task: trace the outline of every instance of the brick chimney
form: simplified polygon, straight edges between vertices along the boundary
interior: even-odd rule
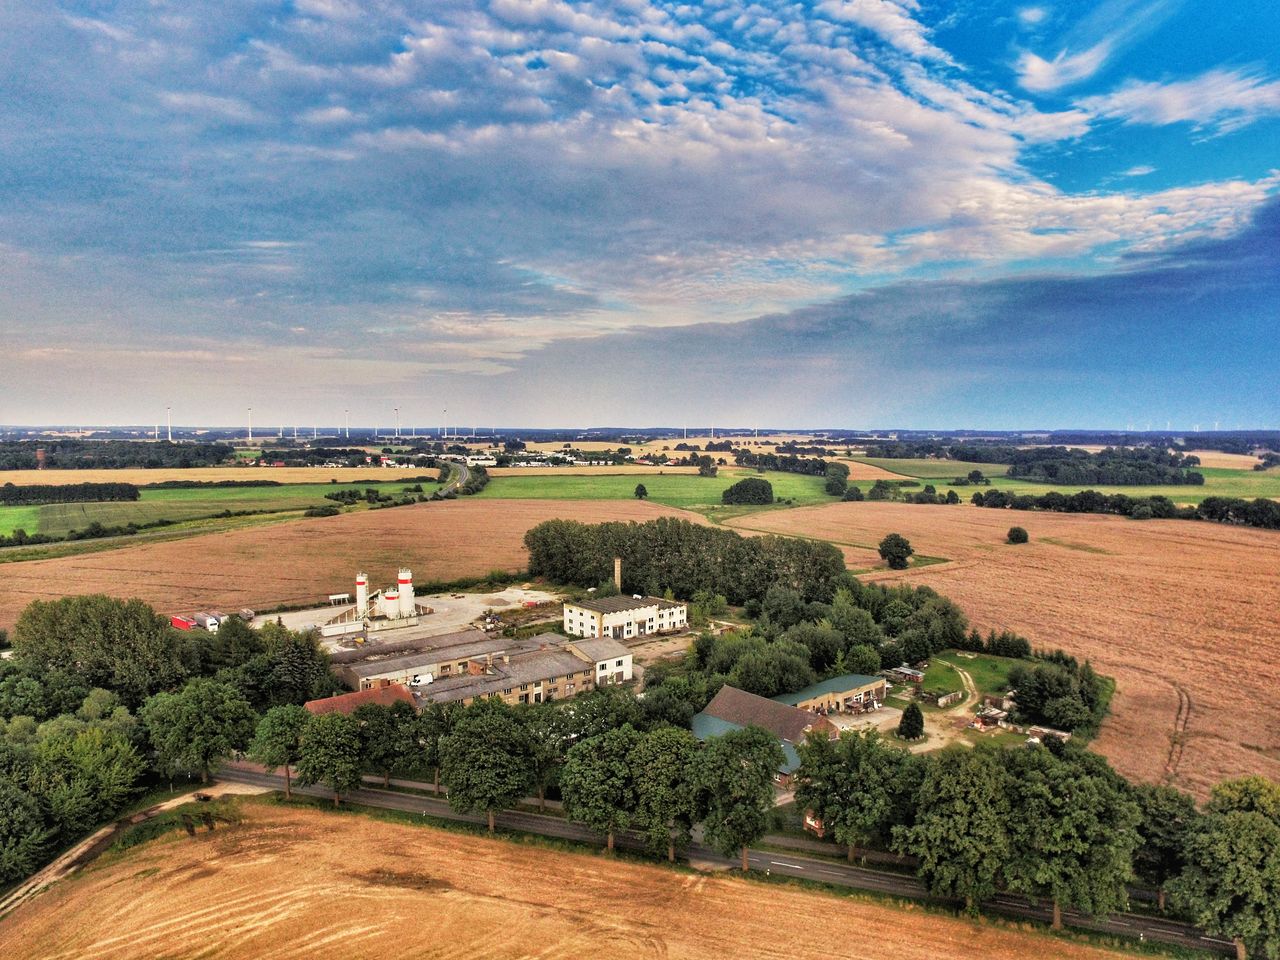
[[[622,561],[621,557],[614,557],[614,571],[613,578],[615,587],[620,593],[622,589]]]

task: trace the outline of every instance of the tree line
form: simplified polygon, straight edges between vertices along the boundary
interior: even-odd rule
[[[1252,500],[1218,496],[1206,497],[1199,505],[1179,506],[1165,496],[1135,498],[1122,494],[1104,494],[1090,489],[1068,495],[1055,491],[1041,495],[1017,494],[999,489],[973,493],[970,501],[976,506],[999,509],[1032,510],[1055,512],[1112,514],[1140,520],[1153,519],[1178,519],[1199,520],[1280,530],[1280,503],[1264,498]]]
[[[145,442],[117,440],[91,441],[70,439],[45,440],[0,441],[0,470],[36,470],[40,465],[37,455],[37,448],[44,449],[44,467],[49,469],[130,468],[186,468],[218,465],[234,457],[234,447],[223,443],[172,443],[167,441]]]
[[[30,505],[83,502],[136,501],[141,497],[137,485],[126,483],[89,483],[61,484],[37,484],[17,485],[7,483],[0,487],[0,505]]]

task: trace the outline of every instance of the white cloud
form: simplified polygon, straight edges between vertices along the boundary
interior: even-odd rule
[[[351,110],[342,106],[332,106],[328,107],[319,107],[303,112],[299,118],[302,122],[313,125],[326,126],[338,125],[350,123],[360,119]]]
[[[1136,165],[1124,171],[1121,175],[1128,177],[1138,177],[1148,175],[1156,171],[1155,166],[1145,165]]]
[[[1017,11],[1017,15],[1020,22],[1025,25],[1031,26],[1036,25],[1044,21],[1047,16],[1047,11],[1042,7],[1030,6],[1021,8]]]
[[[818,11],[839,20],[856,24],[877,34],[895,47],[915,57],[938,60],[950,60],[949,56],[927,40],[928,29],[911,15],[920,8],[916,0],[825,0],[818,7]]]
[[[1104,40],[1077,54],[1068,54],[1065,50],[1061,51],[1050,61],[1030,52],[1023,52],[1019,58],[1017,68],[1020,83],[1023,88],[1035,92],[1051,91],[1080,82],[1093,76],[1112,53],[1111,41]]]
[[[1078,106],[1099,116],[1118,119],[1128,124],[1165,125],[1182,122],[1192,123],[1199,127],[1213,127],[1218,132],[1227,132],[1247,125],[1264,116],[1280,114],[1280,81],[1266,79],[1258,74],[1237,70],[1217,69],[1187,80],[1164,83],[1129,81],[1112,93],[1081,99]]]
[[[171,92],[160,94],[161,102],[176,112],[213,117],[229,121],[251,123],[262,119],[262,115],[243,100],[231,97],[219,96],[198,92]]]

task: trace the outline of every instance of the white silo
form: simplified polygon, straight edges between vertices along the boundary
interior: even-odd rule
[[[387,590],[382,593],[381,598],[380,611],[383,616],[389,619],[397,619],[399,616],[399,595],[397,590]]]
[[[356,575],[356,617],[363,617],[368,616],[369,612],[368,583],[368,574],[361,572]]]
[[[401,618],[413,617],[416,613],[414,590],[411,570],[407,568],[400,568],[398,576],[399,606],[399,614]]]

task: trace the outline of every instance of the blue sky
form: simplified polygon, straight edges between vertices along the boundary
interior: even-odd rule
[[[1100,4],[838,0],[805,3],[319,0],[191,2],[38,2],[0,5],[0,348],[5,354],[0,422],[152,422],[168,403],[179,423],[237,423],[252,404],[258,423],[386,422],[394,405],[406,421],[523,422],[538,426],[703,422],[807,426],[1024,427],[1280,423],[1280,148],[1280,10],[1274,4],[1106,0]]]

